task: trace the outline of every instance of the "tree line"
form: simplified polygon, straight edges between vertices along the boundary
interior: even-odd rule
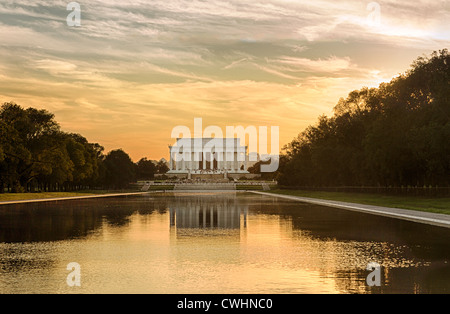
[[[132,182],[140,179],[145,180],[153,178],[155,173],[164,173],[168,171],[168,167],[162,159],[159,163],[143,158],[134,164],[128,154],[121,149],[114,150],[105,155],[103,147],[97,143],[89,143],[87,139],[79,134],[69,133],[62,131],[53,114],[45,110],[40,110],[33,108],[25,109],[14,103],[4,103],[0,110],[0,194],[5,191],[14,192],[41,191],[68,191],[97,188],[112,189],[124,189]]]
[[[308,127],[291,142],[283,148],[278,176],[279,184],[287,186],[305,186],[315,187],[350,186],[449,186],[450,182],[450,56],[446,48],[429,56],[418,58],[407,72],[398,76],[388,83],[383,83],[377,88],[364,88],[351,92],[347,98],[340,99],[336,106],[332,117],[320,116],[317,123]]]

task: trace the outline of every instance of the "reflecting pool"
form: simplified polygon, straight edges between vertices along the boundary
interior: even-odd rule
[[[421,224],[309,204],[267,196],[234,192],[202,193],[198,192],[110,198],[0,206],[0,293],[275,293],[450,293],[450,230]],[[371,261],[381,265],[381,286],[367,286],[366,279],[370,272],[366,268]],[[66,280],[71,271],[66,266],[72,262],[80,264],[81,286],[69,287]]]

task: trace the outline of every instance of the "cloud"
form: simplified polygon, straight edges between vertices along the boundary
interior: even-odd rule
[[[77,66],[74,64],[68,62],[55,60],[45,59],[41,60],[39,60],[35,62],[35,67],[38,69],[42,69],[49,72],[49,73],[54,75],[61,74],[67,74],[67,73],[71,74],[76,70]]]
[[[261,125],[274,123],[281,126],[282,143],[288,141],[323,113],[329,113],[339,98],[362,86],[375,86],[405,70],[417,55],[446,47],[450,41],[448,0],[407,2],[406,1],[380,0],[381,23],[377,28],[367,24],[367,3],[355,0],[338,1],[274,0],[259,1],[221,0],[200,1],[162,0],[95,0],[81,2],[82,27],[70,28],[66,23],[68,0],[3,0],[0,5],[2,39],[0,43],[0,98],[4,101],[13,100],[24,106],[44,107],[56,113],[63,128],[86,135],[90,140],[105,143],[110,149],[122,146],[136,158],[148,149],[157,157],[167,153],[167,138],[173,125],[188,124],[198,115],[207,118],[210,124],[224,124]]]
[[[308,70],[312,72],[335,72],[344,70],[350,68],[351,62],[349,57],[342,58],[338,58],[334,56],[324,59],[313,60],[305,58],[301,58],[282,56],[275,61],[281,64],[288,65],[296,69],[304,69]]]

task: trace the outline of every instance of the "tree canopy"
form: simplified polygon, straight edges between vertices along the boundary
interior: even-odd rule
[[[321,116],[316,124],[309,127],[284,148],[279,171],[279,183],[283,185],[300,186],[348,186],[352,185],[393,186],[409,185],[413,186],[436,185],[448,186],[450,182],[450,56],[447,49],[434,53],[429,57],[418,58],[412,65],[410,70],[394,79],[389,83],[383,83],[377,88],[365,88],[350,92],[346,99],[340,99],[336,106],[332,117]]]
[[[41,190],[46,191],[83,189],[96,187],[118,189],[124,188],[136,179],[136,169],[140,169],[123,150],[115,150],[104,155],[104,148],[96,143],[90,143],[80,134],[67,133],[62,131],[53,114],[45,110],[40,110],[33,108],[25,109],[14,103],[4,103],[0,109],[0,193],[7,189],[13,192],[19,192]],[[156,171],[156,167],[153,163],[152,176]]]

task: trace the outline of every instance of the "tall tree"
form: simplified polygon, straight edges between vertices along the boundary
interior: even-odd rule
[[[53,115],[47,111],[31,108],[25,109],[13,103],[5,103],[0,110],[0,193],[7,186],[14,192],[21,192],[38,188],[45,190],[52,190],[71,189],[82,186],[89,186],[99,183],[100,170],[103,159],[103,148],[97,144],[91,144],[81,135],[62,132]]]
[[[25,109],[13,103],[5,103],[0,110],[0,119],[8,128],[7,132],[8,144],[4,151],[6,167],[5,174],[13,191],[23,191],[27,184],[37,175],[40,170],[46,168],[45,164],[51,163],[45,157],[57,150],[57,143],[51,138],[59,132],[59,126],[54,119],[54,115],[44,110],[38,110],[33,108]]]
[[[138,161],[137,166],[137,173],[136,175],[137,179],[144,180],[149,180],[154,178],[154,174],[155,174],[157,170],[157,166],[155,165],[153,161],[147,159],[147,158],[143,158]]]
[[[117,189],[122,189],[128,187],[129,184],[135,180],[135,165],[127,153],[126,153],[121,149],[111,151],[106,157],[104,161],[105,169],[105,185]]]
[[[157,163],[156,167],[157,173],[162,174],[164,174],[168,172],[169,171],[169,167],[167,166],[167,162],[163,159],[162,159]]]
[[[341,99],[336,106],[332,117],[321,116],[316,124],[309,127],[284,148],[284,158],[279,171],[279,182],[284,185],[313,186],[359,185],[446,185],[450,184],[450,56],[447,50],[433,53],[429,58],[419,58],[413,64],[411,69],[388,83],[383,83],[377,88],[364,88],[350,93],[346,99]]]

